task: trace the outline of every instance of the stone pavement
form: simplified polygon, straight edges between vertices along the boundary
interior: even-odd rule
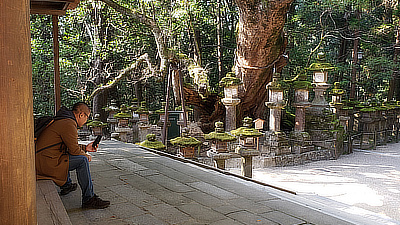
[[[91,168],[95,191],[101,198],[112,201],[110,207],[105,209],[81,209],[80,189],[61,198],[73,224],[107,224],[111,225],[128,224],[225,224],[233,225],[240,224],[381,224],[396,224],[389,221],[380,221],[376,218],[369,218],[351,211],[344,212],[320,203],[250,181],[218,172],[218,170],[205,167],[200,167],[185,160],[179,160],[164,155],[160,155],[136,145],[123,143],[116,141],[102,141],[98,152],[92,154]],[[71,172],[72,179],[76,181],[75,173]]]

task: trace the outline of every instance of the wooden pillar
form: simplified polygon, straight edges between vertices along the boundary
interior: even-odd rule
[[[167,146],[168,130],[168,120],[169,115],[168,111],[169,105],[169,98],[171,89],[172,81],[172,72],[173,72],[170,67],[169,69],[168,78],[167,83],[168,81],[167,86],[166,102],[165,109],[165,116],[162,133],[162,143],[166,146]]]
[[[30,0],[0,0],[0,101],[1,105],[0,112],[0,203],[0,224],[37,224],[36,205],[36,183],[34,157],[35,159],[33,133],[33,108],[32,73],[30,35]]]
[[[61,105],[61,98],[60,79],[59,58],[59,46],[58,35],[59,31],[58,24],[58,16],[53,14],[52,18],[53,30],[53,44],[54,64],[54,84],[55,104],[55,114],[60,109]]]

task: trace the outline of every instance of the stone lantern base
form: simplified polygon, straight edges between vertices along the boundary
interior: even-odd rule
[[[230,153],[218,153],[212,156],[212,157],[215,162],[217,168],[224,170],[225,170],[226,160],[231,158],[232,156],[232,154]]]
[[[102,127],[92,127],[91,129],[93,133],[94,136],[103,135],[103,131]]]
[[[266,133],[266,139],[265,144],[267,148],[263,150],[262,154],[273,155],[271,156],[290,154],[291,152],[287,137],[285,133],[284,132],[268,131]]]
[[[306,132],[298,131],[294,131],[290,133],[290,137],[292,144],[292,148],[293,146],[292,152],[296,154],[300,154],[306,152],[312,151],[314,148],[311,143],[311,139],[309,134]]]
[[[119,135],[118,134],[118,139],[123,142],[127,142],[131,143],[133,139],[132,136],[133,132],[132,132],[131,128],[122,128],[118,127],[117,126],[116,131]]]

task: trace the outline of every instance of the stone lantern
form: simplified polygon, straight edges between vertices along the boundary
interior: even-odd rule
[[[100,119],[100,114],[95,114],[94,119],[94,120],[88,123],[87,122],[87,126],[91,128],[92,131],[94,136],[103,135],[103,128],[107,126],[107,123],[103,123]]]
[[[333,107],[338,108],[336,109],[341,108],[342,104],[342,95],[344,94],[344,90],[340,88],[340,84],[339,82],[335,82],[334,84],[334,88],[332,89],[330,93],[332,96],[332,102],[329,104]]]
[[[154,112],[157,113],[159,116],[159,120],[158,125],[162,127],[164,123],[165,119],[165,110],[166,102],[162,102],[162,107]]]
[[[115,130],[118,134],[119,139],[124,142],[132,142],[133,140],[132,136],[131,138],[132,133],[132,129],[129,126],[129,119],[133,118],[132,117],[132,114],[130,113],[128,109],[125,105],[121,105],[121,112],[114,115],[114,118],[118,119],[118,127],[115,128]]]
[[[179,150],[178,155],[185,158],[195,158],[196,156],[196,151],[195,151],[197,146],[201,145],[202,142],[193,137],[190,137],[188,128],[183,128],[182,130],[181,137],[178,137],[170,140],[171,145],[175,145],[179,146]]]
[[[311,104],[309,101],[309,90],[313,88],[311,82],[307,81],[307,77],[306,74],[301,74],[298,79],[298,80],[293,82],[294,87],[295,91],[295,101],[294,106],[296,107],[295,118],[295,126],[294,130],[297,132],[304,132],[305,128],[305,110],[306,108],[311,106]]]
[[[119,109],[116,103],[116,100],[112,99],[111,102],[110,106],[106,107],[105,109],[108,113],[107,121],[110,126],[110,131],[111,133],[115,132],[115,128],[118,122],[118,121],[115,117],[114,119],[114,115],[118,113]]]
[[[141,102],[141,105],[136,112],[138,115],[139,113],[139,122],[144,124],[148,124],[149,122],[149,112],[146,108],[146,102],[142,101],[144,102]]]
[[[268,89],[269,93],[269,102],[265,102],[266,106],[270,108],[269,125],[269,130],[266,137],[267,144],[265,145],[270,149],[267,153],[273,156],[278,155],[284,154],[290,152],[288,145],[286,136],[284,132],[281,132],[280,123],[281,125],[281,110],[287,105],[283,98],[284,96],[284,92],[288,87],[286,83],[280,80],[280,73],[274,73],[273,78],[271,82],[267,84],[266,88]]]
[[[330,102],[331,107],[335,108],[334,109],[334,113],[335,113],[338,115],[340,123],[340,125],[344,127],[345,131],[347,131],[347,121],[351,118],[347,115],[344,115],[348,113],[348,108],[344,106],[343,102],[342,101],[342,95],[344,94],[344,90],[340,88],[340,84],[339,82],[335,82],[334,84],[334,88],[332,89],[330,93],[332,96],[332,102]]]
[[[225,105],[226,109],[226,131],[230,131],[236,129],[236,107],[240,102],[240,100],[238,94],[238,90],[240,83],[241,85],[241,81],[239,78],[235,77],[235,73],[233,72],[229,72],[225,77],[221,79],[220,84],[221,87],[224,87],[224,92],[225,98],[221,100],[224,105]]]
[[[260,154],[256,145],[257,141],[257,137],[264,135],[254,128],[252,128],[253,121],[250,117],[243,118],[243,126],[235,130],[231,131],[231,133],[239,138],[239,146],[236,150],[240,155],[242,159],[241,168],[241,174],[246,177],[252,177],[252,157]]]
[[[121,104],[121,112],[114,115],[115,116],[113,117],[118,119],[118,127],[128,127],[130,117],[131,118],[132,118],[132,114],[129,111],[127,107],[123,104],[122,106]]]
[[[213,157],[213,158],[216,162],[217,166],[217,168],[221,169],[225,169],[225,160],[231,158],[231,154],[228,151],[228,147],[227,143],[231,142],[236,141],[236,137],[229,134],[224,131],[224,126],[223,122],[216,122],[215,125],[215,131],[208,134],[205,134],[204,137],[206,140],[210,140],[212,142],[211,151],[208,152],[208,156]]]
[[[133,118],[132,116],[132,118],[134,122],[137,122],[139,119],[139,115],[135,112],[137,111],[139,107],[138,103],[138,99],[136,98],[134,98],[132,102],[132,105],[128,107],[131,110]]]
[[[251,118],[247,117],[243,119],[243,126],[235,130],[231,131],[231,134],[237,136],[239,139],[239,144],[241,148],[241,149],[248,150],[256,150],[256,138],[262,136],[262,132],[261,134],[257,129],[253,128],[252,127],[253,122]]]
[[[269,93],[269,102],[265,103],[268,108],[270,108],[269,126],[270,130],[271,131],[275,131],[279,132],[280,130],[281,116],[281,111],[286,105],[286,103],[283,98],[284,96],[284,92],[287,88],[287,86],[284,82],[280,80],[280,74],[278,73],[274,73],[273,77],[272,82],[268,83],[266,87],[268,89]]]
[[[165,145],[161,142],[156,140],[156,135],[154,134],[147,134],[146,136],[146,140],[140,143],[138,143],[138,145],[149,148],[157,150],[163,150],[165,149]]]
[[[139,120],[138,124],[139,134],[139,140],[144,141],[146,137],[147,134],[149,134],[149,128],[151,127],[149,123],[149,112],[146,108],[145,106],[145,102],[141,102],[141,106],[136,110],[136,113],[139,114]]]
[[[293,82],[293,86],[295,90],[295,100],[293,106],[296,107],[295,116],[295,124],[294,131],[290,133],[291,139],[295,141],[292,145],[292,152],[298,154],[309,151],[312,147],[310,144],[310,135],[305,131],[306,117],[306,109],[312,105],[309,101],[309,90],[313,88],[311,82],[307,81],[307,74],[301,74],[296,81]]]
[[[331,85],[327,83],[328,81],[328,71],[333,70],[334,68],[330,63],[326,63],[326,58],[325,53],[318,53],[317,58],[317,62],[310,65],[310,66],[308,70],[313,72],[313,84],[314,86],[315,96],[312,102],[313,106],[316,107],[327,107],[328,105],[327,101],[325,99],[324,93]]]
[[[114,100],[111,100],[110,106],[106,107],[105,110],[106,111],[107,111],[109,115],[108,114],[108,118],[113,118],[114,115],[118,113],[119,109],[117,105],[116,100],[112,99]]]

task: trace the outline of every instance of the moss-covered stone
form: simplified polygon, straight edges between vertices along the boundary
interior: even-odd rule
[[[313,71],[327,71],[335,69],[335,67],[334,67],[329,63],[325,63],[317,62],[319,63],[315,63],[311,64],[309,68],[308,69],[308,70]]]
[[[215,140],[223,142],[231,142],[236,140],[236,137],[229,134],[224,131],[224,123],[219,121],[217,122],[215,122],[215,131],[208,134],[205,134],[204,137],[207,140]]]
[[[360,112],[374,112],[378,110],[374,107],[365,107],[361,109],[360,108]]]
[[[224,142],[231,142],[236,140],[236,137],[224,132],[222,133],[216,132],[212,132],[208,134],[203,135],[206,140],[216,140]]]
[[[115,111],[113,112],[119,111],[119,109],[117,105],[115,100],[111,100],[111,102],[110,106],[107,107],[106,106],[105,111],[109,112],[107,111]]]
[[[115,118],[132,118],[132,114],[124,112],[120,112],[122,113],[115,114],[114,117]]]
[[[106,127],[107,125],[108,124],[101,121],[97,121],[95,120],[93,121],[92,121],[86,124],[88,127]]]
[[[334,88],[331,90],[330,94],[335,95],[342,95],[344,94],[344,90],[340,88],[340,84],[339,82],[335,82],[334,84]]]
[[[313,88],[313,86],[311,82],[307,81],[303,81],[299,80],[301,81],[294,81],[293,84],[293,88],[297,90],[299,89],[303,89],[308,90]]]
[[[231,133],[232,134],[236,136],[243,137],[259,137],[263,135],[263,134],[259,132],[259,131],[254,128],[241,127],[235,130],[232,130]]]
[[[249,117],[245,117],[243,120],[243,126],[235,130],[232,130],[231,133],[232,134],[238,137],[259,137],[264,135],[254,128],[251,128],[253,123],[253,120]]]
[[[325,62],[326,58],[325,53],[320,52],[317,56],[317,61],[316,63],[312,63],[308,69],[307,67],[307,70],[312,71],[325,71],[334,70],[335,68],[332,64],[328,63]]]
[[[278,73],[274,73],[273,78],[271,82],[267,84],[267,88],[270,90],[286,90],[290,88],[289,83],[286,82],[280,79],[280,74]]]
[[[157,150],[163,150],[165,149],[165,145],[161,142],[156,140],[156,135],[154,134],[149,134],[147,135],[146,136],[146,140],[140,143],[137,143],[138,145],[149,148]]]
[[[181,147],[196,146],[200,145],[202,142],[193,137],[176,137],[178,138],[171,139],[170,142],[173,145],[177,145]]]
[[[219,82],[220,87],[225,87],[234,86],[242,84],[241,80],[239,78],[235,77],[235,73],[233,72],[229,72],[225,77],[221,79],[220,84]]]
[[[158,141],[154,141],[154,142],[146,140],[142,142],[138,144],[138,145],[149,148],[157,150],[163,150],[165,149],[165,145]]]

